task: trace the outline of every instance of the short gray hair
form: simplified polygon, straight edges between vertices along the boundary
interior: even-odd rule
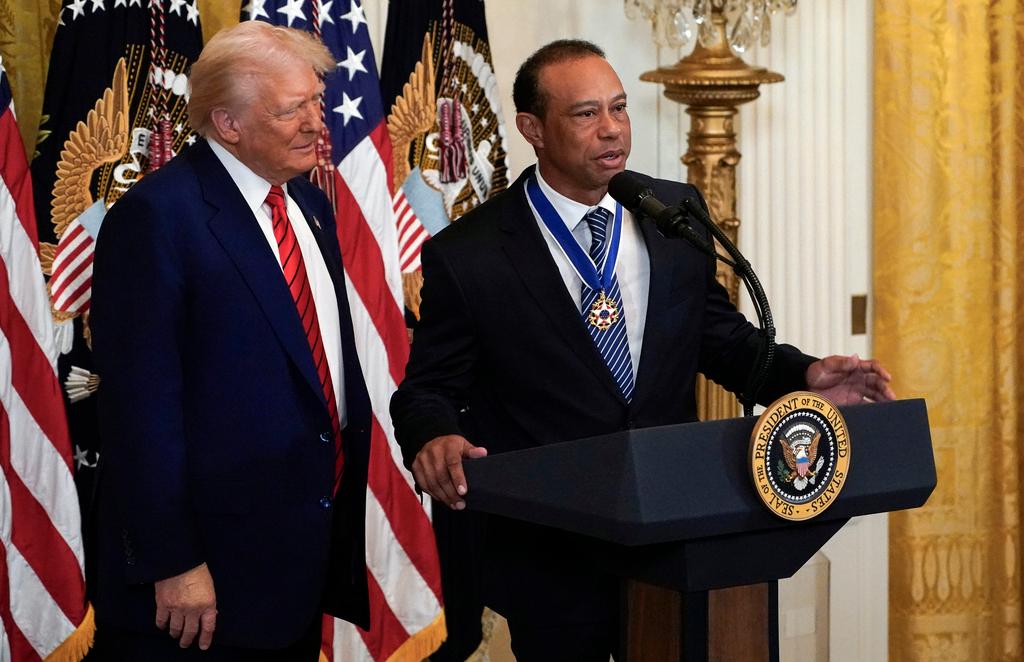
[[[208,137],[212,130],[212,112],[219,107],[237,107],[251,102],[254,95],[254,81],[289,58],[308,64],[321,77],[334,69],[336,62],[327,47],[309,32],[270,24],[259,21],[243,21],[237,25],[220,31],[210,39],[191,68],[189,84],[188,118],[193,130]]]

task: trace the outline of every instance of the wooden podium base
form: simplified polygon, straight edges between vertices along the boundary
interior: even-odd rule
[[[625,603],[621,660],[627,662],[778,662],[778,590],[777,581],[717,590],[684,593],[636,581],[627,581],[624,593]]]

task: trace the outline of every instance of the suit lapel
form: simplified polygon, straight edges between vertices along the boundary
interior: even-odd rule
[[[294,302],[282,275],[281,269],[251,211],[229,175],[207,144],[202,142],[193,147],[193,163],[200,179],[205,199],[215,210],[208,222],[208,227],[236,266],[266,316],[281,344],[315,394],[323,401],[322,389],[307,340]]]
[[[355,342],[353,321],[347,293],[347,287],[339,244],[340,238],[332,234],[337,231],[336,218],[317,217],[315,201],[308,199],[306,191],[311,190],[307,182],[291,184],[297,180],[291,180],[288,191],[300,210],[315,239],[333,283],[337,302],[342,349],[342,367],[344,378],[344,395],[349,429],[369,429],[371,414],[371,407]],[[350,439],[346,434],[344,438],[347,447]],[[322,209],[323,212],[332,213],[331,209]]]
[[[336,238],[329,237],[324,227],[331,228],[335,227],[334,219],[321,219],[316,216],[313,205],[306,197],[299,185],[290,183],[288,194],[296,203],[303,215],[303,219],[310,229],[323,256],[328,270],[337,290],[344,294],[344,280],[340,254]]]
[[[503,208],[499,226],[503,232],[503,248],[528,291],[551,322],[553,336],[564,338],[575,354],[616,397],[625,404],[620,390],[582,321],[581,315],[568,291],[526,200],[524,183],[534,168],[528,168],[510,188],[512,202]]]
[[[667,349],[666,344],[669,340],[664,331],[666,325],[657,323],[662,313],[671,303],[668,298],[672,285],[671,279],[672,261],[669,242],[657,229],[653,222],[644,218],[638,222],[647,249],[650,266],[650,276],[646,322],[644,331],[641,355],[637,373],[633,401],[634,405],[640,403],[653,384],[657,383],[656,379],[659,368],[664,362],[659,359]]]

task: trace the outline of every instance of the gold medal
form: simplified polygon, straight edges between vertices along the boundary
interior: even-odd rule
[[[606,331],[618,321],[620,314],[617,302],[609,297],[602,291],[591,306],[588,317],[588,322],[594,327],[601,331]]]

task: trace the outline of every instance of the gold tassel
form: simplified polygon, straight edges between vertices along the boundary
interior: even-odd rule
[[[328,662],[328,659],[326,655],[322,649],[320,652],[319,658],[319,662]]]
[[[90,605],[84,618],[75,631],[59,646],[45,658],[45,662],[80,662],[86,655],[94,643],[95,627],[93,607]]]
[[[431,624],[413,635],[407,640],[388,658],[387,662],[420,662],[428,657],[437,650],[447,637],[446,625],[443,610]]]
[[[420,314],[419,310],[421,302],[421,290],[423,283],[423,278],[421,269],[416,271],[402,274],[405,305],[413,314],[418,321]]]

